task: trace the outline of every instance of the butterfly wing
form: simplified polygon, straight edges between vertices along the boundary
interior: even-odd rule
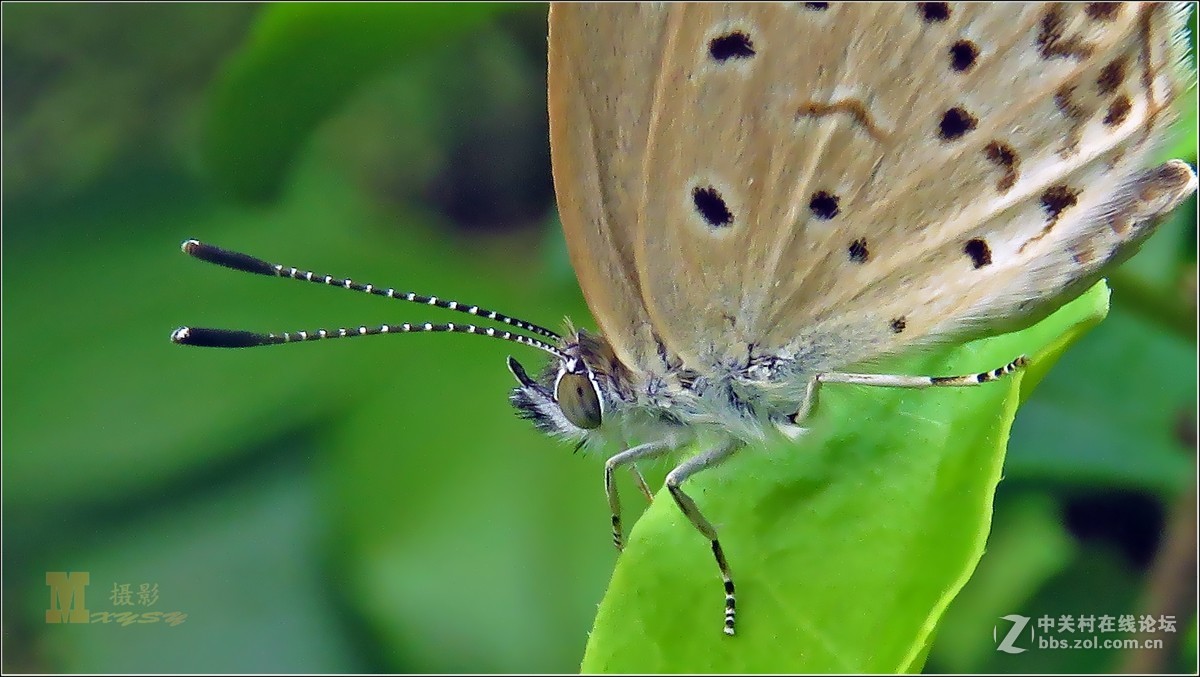
[[[1143,167],[1174,116],[1170,106],[1185,89],[1181,67],[1186,5],[1126,4],[1031,5],[999,3],[895,8],[910,45],[889,62],[879,50],[865,50],[852,73],[870,73],[870,61],[890,64],[865,84],[845,75],[814,102],[817,108],[847,90],[885,93],[863,106],[869,111],[907,110],[895,123],[887,113],[874,117],[888,136],[881,144],[859,144],[847,191],[841,242],[824,240],[809,217],[772,261],[795,261],[816,250],[824,254],[816,267],[777,270],[763,344],[813,350],[814,362],[830,353],[841,364],[917,343],[942,341],[1028,325],[1097,280],[1107,263],[1130,254],[1163,215],[1195,190],[1195,173],[1181,162],[1144,173]],[[903,103],[888,91],[888,80],[917,92]],[[813,176],[830,176],[823,160]],[[848,351],[843,336],[860,351]]]
[[[646,43],[644,30],[659,35],[665,16],[646,5],[614,4],[603,9],[572,4],[556,4],[551,6],[549,24],[549,110],[553,173],[557,200],[572,265],[591,311],[618,359],[627,367],[644,369],[657,357],[650,350],[655,344],[635,262],[636,218],[646,186],[641,182],[643,151],[648,132],[652,92],[644,86],[621,90],[620,83],[637,82],[657,70],[657,53]]]
[[[631,354],[649,332],[692,367],[744,361],[749,353],[789,353],[817,369],[834,368],[909,346],[1020,323],[1097,278],[1106,262],[1129,252],[1159,216],[1195,190],[1194,174],[1181,162],[1147,174],[1139,169],[1173,117],[1169,105],[1181,92],[1183,6],[879,3],[705,4],[622,7],[556,6],[551,13],[551,117],[555,179],[574,263],[588,301],[607,337]]]

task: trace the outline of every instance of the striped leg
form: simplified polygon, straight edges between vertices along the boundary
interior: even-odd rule
[[[718,540],[716,530],[701,513],[692,499],[680,488],[680,484],[697,472],[717,465],[729,458],[741,447],[740,443],[731,440],[687,460],[680,464],[667,475],[666,485],[681,510],[704,537],[710,540],[713,553],[719,567],[725,590],[725,607],[724,632],[728,635],[735,634],[735,590],[728,564]]]
[[[657,441],[636,446],[621,452],[609,458],[605,465],[604,481],[605,489],[611,512],[614,546],[619,550],[623,550],[623,540],[618,492],[614,477],[614,470],[621,466],[632,463],[637,460],[661,455],[670,452],[674,445],[672,440]],[[631,465],[644,491],[648,493],[649,489],[635,467]]]
[[[805,420],[816,406],[817,396],[820,385],[826,383],[835,383],[881,387],[906,388],[951,387],[973,386],[999,380],[1024,368],[1028,363],[1026,356],[1019,356],[1011,362],[994,370],[970,375],[938,377],[830,372],[819,374],[808,384],[804,398],[795,414],[790,417],[791,423],[796,424]]]

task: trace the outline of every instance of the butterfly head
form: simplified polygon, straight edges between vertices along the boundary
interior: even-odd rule
[[[537,379],[530,377],[522,365],[510,355],[507,366],[519,382],[509,398],[521,417],[531,420],[541,430],[552,435],[579,440],[585,439],[606,423],[606,417],[620,400],[618,389],[619,365],[602,339],[583,332],[577,332],[564,339],[561,357]]]

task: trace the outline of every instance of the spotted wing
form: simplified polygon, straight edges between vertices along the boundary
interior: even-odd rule
[[[648,330],[692,366],[742,362],[754,352],[791,353],[816,369],[833,368],[909,346],[1027,323],[1098,277],[1106,264],[1129,253],[1158,219],[1196,189],[1194,172],[1180,162],[1142,171],[1173,117],[1170,105],[1186,89],[1181,72],[1184,6],[1124,4],[789,3],[554,7],[551,16],[551,116],[556,185],[574,264],[593,310],[610,340],[646,346]]]

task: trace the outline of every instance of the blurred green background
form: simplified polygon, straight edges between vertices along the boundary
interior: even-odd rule
[[[179,324],[282,330],[442,319],[446,314],[327,289],[242,275],[189,260],[177,247],[190,236],[287,264],[490,306],[554,327],[565,314],[592,326],[569,265],[554,209],[545,114],[545,7],[541,5],[3,5],[3,511],[4,669],[9,672],[575,671],[614,562],[599,462],[542,437],[510,410],[504,356],[523,349],[457,336],[413,336],[236,352],[183,349],[166,340]],[[943,622],[925,668],[931,672],[1087,672],[1123,669],[1195,671],[1196,206],[1194,197],[1112,280],[1110,317],[1067,353],[1016,417],[988,553]],[[1176,614],[1178,631],[1163,651],[996,651],[992,632],[1006,633],[1002,615]],[[187,613],[181,625],[47,625],[46,571],[89,571],[91,611],[111,610],[112,584],[157,585],[156,611]],[[1197,161],[1195,101],[1168,156]],[[642,506],[631,485],[623,485],[628,525]]]

